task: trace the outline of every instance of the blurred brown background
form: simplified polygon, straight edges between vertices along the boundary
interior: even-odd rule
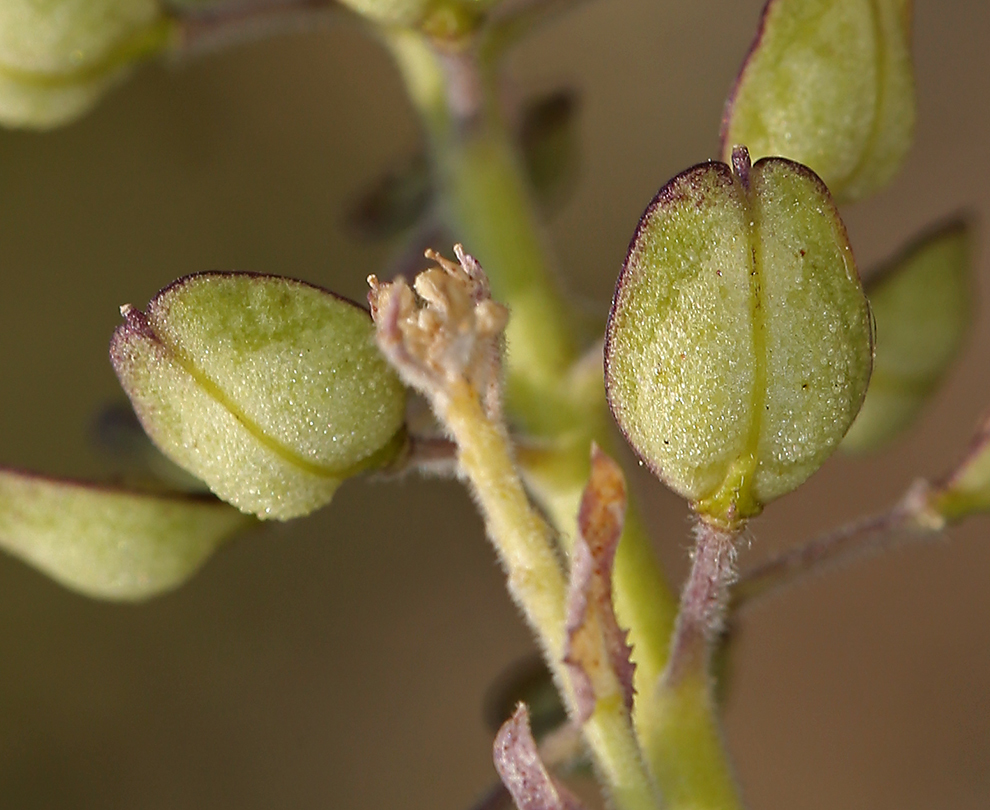
[[[289,525],[267,527],[225,548],[187,588],[140,607],[109,606],[76,597],[5,556],[0,563],[0,808],[465,808],[494,775],[480,706],[488,684],[508,662],[531,649],[467,498],[456,484],[412,480],[401,484],[348,484],[327,511]],[[340,24],[320,34],[278,38],[178,66],[146,68],[80,123],[49,135],[0,132],[0,359],[2,463],[66,474],[95,474],[100,468],[88,444],[87,422],[103,403],[119,395],[105,350],[122,302],[140,304],[179,274],[211,269],[239,269],[299,276],[361,298],[366,274],[381,268],[390,248],[356,243],[339,227],[348,202],[394,158],[413,149],[418,130],[385,53],[354,24]],[[987,808],[990,802],[990,518],[953,531],[946,541],[862,563],[789,592],[752,612],[742,629],[725,728],[746,795],[753,810],[861,808]],[[582,90],[583,173],[575,195],[550,226],[567,286],[602,315],[636,219],[657,188],[686,166],[715,155],[722,102],[753,34],[761,2],[597,0],[542,31],[517,53],[513,73],[522,91],[569,83]],[[946,3],[920,0],[915,30],[920,118],[909,166],[885,193],[845,213],[863,267],[883,259],[925,225],[965,207],[989,223],[990,6],[982,0]],[[990,271],[984,237],[977,253],[982,311],[965,355],[916,432],[877,459],[835,461],[755,523],[743,565],[831,525],[890,503],[917,474],[936,474],[956,457],[990,400]],[[655,482],[639,480],[657,542],[673,578],[684,573],[688,535],[685,508]]]

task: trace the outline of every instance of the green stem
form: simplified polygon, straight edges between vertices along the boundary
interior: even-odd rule
[[[555,283],[545,243],[517,155],[498,108],[493,76],[468,48],[442,51],[417,32],[390,33],[388,42],[426,131],[447,221],[456,236],[483,265],[491,281],[494,297],[508,304],[511,314],[507,335],[507,407],[514,424],[536,439],[540,449],[519,454],[526,480],[564,539],[565,551],[575,532],[577,508],[590,471],[589,450],[592,439],[607,449],[612,443],[602,384],[600,358],[594,363],[579,363],[571,316]],[[618,622],[629,631],[636,666],[634,724],[641,740],[653,736],[651,725],[667,723],[677,712],[694,713],[718,740],[715,708],[688,695],[672,704],[655,688],[667,663],[676,604],[634,508],[630,508],[615,560],[613,591]],[[719,786],[732,783],[720,744],[692,745],[687,756],[656,772],[662,795],[681,795],[683,783],[699,791],[699,807],[722,807],[704,803],[711,792],[678,768],[716,775]]]
[[[665,810],[743,810],[735,782],[727,763],[710,678],[692,673],[673,686],[659,689],[651,703],[650,738],[644,741],[645,753],[655,778],[663,793]]]
[[[479,260],[491,280],[493,297],[508,304],[512,314],[507,331],[508,354],[507,391],[509,412],[532,434],[557,435],[566,423],[574,424],[574,408],[560,389],[577,353],[569,315],[549,267],[545,242],[516,153],[498,113],[489,77],[477,68],[472,53],[464,50],[439,51],[419,34],[406,31],[392,34],[388,41],[426,130],[434,172],[439,183],[444,216],[459,241]]]
[[[475,391],[466,384],[453,385],[442,400],[433,404],[457,443],[459,465],[474,489],[491,538],[505,567],[510,593],[525,614],[543,648],[546,659],[573,717],[577,706],[573,683],[564,663],[567,586],[554,549],[552,529],[532,507],[511,455],[511,445],[501,425],[487,418]],[[617,810],[657,810],[660,801],[646,769],[629,715],[620,701],[600,701],[583,726],[583,733]]]
[[[734,575],[734,534],[701,521],[698,526],[692,568],[683,590],[668,665],[646,708],[644,744],[645,752],[670,810],[738,810],[742,807],[735,782],[726,761],[719,727],[711,673],[711,654],[715,640],[721,630],[728,600],[728,587]]]
[[[622,535],[615,557],[613,596],[616,615],[621,626],[628,629],[635,663],[634,684],[638,697],[634,705],[634,716],[638,730],[642,733],[642,710],[666,666],[677,606],[665,580],[633,500],[630,500]],[[553,444],[550,448],[520,449],[519,458],[531,490],[560,532],[565,551],[569,552],[576,529],[578,509],[590,471],[588,447],[593,439],[611,453],[611,437],[598,409],[589,416],[582,430]]]
[[[453,55],[457,67],[444,67],[435,49],[419,34],[404,32],[393,34],[388,41],[426,129],[451,223],[456,235],[481,262],[492,282],[494,297],[507,302],[511,311],[508,334],[508,412],[515,422],[544,443],[538,453],[521,453],[520,461],[534,492],[565,539],[574,535],[578,505],[590,471],[589,452],[592,439],[607,449],[613,441],[603,394],[600,356],[576,363],[569,314],[553,281],[546,249],[512,143],[495,108],[490,78]],[[640,694],[648,693],[665,665],[676,604],[634,508],[630,509],[616,558],[614,590],[618,619],[630,632],[637,669],[636,684]],[[461,93],[451,91],[451,76],[460,75]]]

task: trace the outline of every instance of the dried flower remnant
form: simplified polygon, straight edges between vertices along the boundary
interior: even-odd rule
[[[460,384],[468,385],[482,397],[488,418],[498,419],[501,407],[500,385],[502,334],[508,320],[508,311],[504,306],[491,300],[488,282],[480,265],[457,244],[454,249],[459,262],[454,264],[430,249],[425,255],[437,264],[417,275],[412,287],[402,278],[383,284],[373,275],[368,278],[372,316],[378,325],[378,343],[407,384],[430,396],[445,399],[447,388]]]
[[[371,275],[369,296],[379,347],[403,379],[427,398],[439,421],[456,443],[458,470],[470,483],[485,516],[488,533],[507,570],[509,590],[541,637],[548,662],[558,662],[563,653],[565,584],[555,550],[552,530],[533,508],[515,465],[511,444],[500,414],[500,357],[508,311],[490,299],[487,280],[480,265],[457,244],[457,265],[428,250],[427,256],[437,263],[418,275],[412,287],[402,278],[383,284]]]
[[[378,344],[405,381],[427,396],[438,418],[457,444],[459,470],[472,488],[485,519],[487,532],[506,571],[508,590],[533,628],[573,718],[588,711],[578,698],[570,667],[563,662],[567,645],[567,589],[558,554],[555,533],[533,506],[514,461],[513,449],[500,414],[500,354],[508,310],[489,299],[489,286],[480,266],[457,245],[458,265],[444,260],[431,251],[428,255],[438,263],[418,276],[412,288],[403,278],[385,285],[370,277],[372,315],[378,328]],[[643,763],[628,714],[620,696],[607,711],[595,711],[584,722],[585,738],[609,794],[619,807],[656,807],[656,792]]]

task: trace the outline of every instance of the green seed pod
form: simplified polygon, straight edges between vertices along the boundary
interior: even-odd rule
[[[911,424],[936,390],[961,349],[971,320],[972,282],[970,274],[970,234],[965,222],[956,221],[919,240],[869,280],[866,289],[877,325],[877,342],[873,373],[863,407],[842,444],[843,450],[862,453],[880,447]]]
[[[48,478],[14,470],[0,469],[0,548],[30,564],[70,588],[96,598],[116,600],[141,600],[177,587],[195,573],[216,547],[233,533],[252,523],[250,518],[209,496],[175,495],[154,495]]]
[[[825,182],[838,202],[852,201],[869,195],[887,183],[901,166],[912,141],[915,119],[915,97],[910,46],[911,0],[769,0],[764,10],[759,31],[730,96],[723,121],[723,159],[728,160],[733,144],[746,143],[754,158],[780,155],[811,167]]]
[[[609,405],[624,435],[647,465],[709,520],[730,525],[758,513],[767,502],[795,488],[823,463],[848,429],[861,404],[870,375],[872,350],[870,313],[841,220],[824,184],[807,167],[774,157],[751,166],[745,147],[733,152],[733,166],[715,162],[701,164],[675,177],[659,192],[642,217],[618,280],[606,332],[605,377]]]
[[[262,518],[287,519],[306,514],[328,503],[341,481],[361,470],[389,462],[403,443],[404,389],[375,344],[373,324],[367,312],[353,303],[303,282],[266,275],[207,273],[183,278],[158,293],[144,313],[123,307],[126,322],[115,331],[110,350],[114,368],[146,432],[168,457],[206,482],[219,497]]]
[[[163,15],[158,0],[3,0],[0,4],[0,123],[7,126],[46,129],[68,122],[87,111],[107,89],[126,74],[128,67],[139,58],[166,48],[172,25]]]

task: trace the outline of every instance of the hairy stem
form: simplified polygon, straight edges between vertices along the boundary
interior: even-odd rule
[[[679,615],[671,645],[671,653],[663,679],[665,688],[676,686],[683,678],[695,675],[705,675],[709,669],[712,642],[717,638],[722,628],[728,600],[728,588],[734,577],[735,535],[702,521],[697,526],[697,538],[691,570],[682,592]]]
[[[711,681],[707,676],[699,673],[687,673],[674,684],[658,688],[650,705],[649,736],[644,742],[645,754],[655,778],[663,791],[666,810],[742,810],[743,806],[734,777],[727,763]]]
[[[510,594],[525,614],[543,648],[545,656],[573,716],[576,704],[573,685],[564,663],[565,635],[566,583],[555,551],[553,531],[532,507],[512,459],[510,443],[501,426],[487,417],[475,391],[465,384],[453,384],[438,407],[438,414],[456,439],[460,468],[471,484],[485,518],[487,530],[506,570]],[[620,703],[599,705],[583,727],[584,735],[615,806],[621,810],[655,810],[659,806],[656,791],[642,761],[639,746],[629,718]]]
[[[449,226],[482,262],[490,278],[494,296],[509,305],[507,405],[512,423],[543,444],[538,452],[524,452],[520,460],[527,482],[563,536],[565,552],[574,533],[578,504],[589,473],[589,449],[592,439],[609,448],[612,439],[601,379],[600,355],[594,363],[578,362],[570,315],[556,286],[519,160],[499,112],[492,73],[468,48],[442,52],[418,34],[393,34],[388,41],[426,130]],[[662,736],[672,717],[691,717],[687,734],[702,729],[701,742],[653,769],[662,796],[696,795],[700,807],[738,807],[735,790],[720,742],[715,707],[709,700],[707,681],[699,693],[660,693],[655,687],[666,666],[676,605],[635,510],[630,508],[615,560],[613,594],[618,622],[628,630],[636,666],[634,724],[640,740]]]
[[[908,538],[931,537],[939,535],[944,527],[944,520],[931,513],[927,506],[928,483],[921,482],[910,489],[902,500],[888,511],[863,518],[828,532],[777,556],[743,574],[732,588],[730,609],[734,612],[769,594],[796,582],[807,576],[833,568],[856,558],[878,553]]]
[[[498,425],[488,420],[477,397],[469,387],[453,390],[441,416],[456,441],[460,469],[470,482],[484,517],[489,535],[496,546],[507,574],[509,591],[522,609],[541,642],[551,664],[558,673],[564,649],[566,582],[554,549],[552,530],[532,507],[515,468],[507,439]]]
[[[508,304],[512,313],[508,330],[508,413],[515,424],[543,443],[539,451],[522,453],[520,461],[529,482],[564,539],[574,536],[577,509],[589,472],[589,448],[593,440],[608,449],[612,440],[602,384],[600,353],[592,362],[576,361],[576,348],[571,334],[570,315],[554,282],[546,247],[513,144],[499,115],[492,77],[475,63],[469,51],[441,56],[421,35],[402,32],[388,41],[426,130],[448,220],[457,235],[481,261],[491,281],[494,296]],[[645,694],[665,665],[676,604],[634,509],[630,509],[616,558],[614,591],[618,620],[630,631],[638,692]]]
[[[646,754],[670,810],[738,810],[741,806],[735,781],[726,762],[712,686],[711,655],[713,646],[722,628],[728,600],[728,588],[734,576],[735,534],[700,521],[691,571],[682,592],[679,612],[667,666],[645,711]]]

